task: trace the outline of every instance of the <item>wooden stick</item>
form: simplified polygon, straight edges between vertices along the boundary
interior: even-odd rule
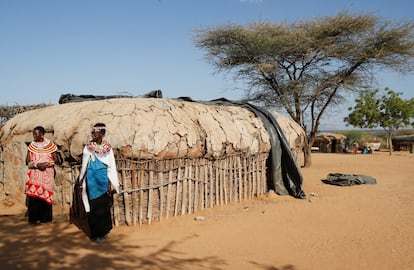
[[[238,171],[238,201],[241,202],[242,198],[243,191],[242,178],[242,174],[241,159],[239,155],[236,160]]]
[[[265,194],[266,192],[266,176],[265,171],[266,173],[266,166],[265,161],[263,158],[261,161],[261,171],[262,187],[262,194]]]
[[[113,212],[114,217],[114,221],[113,221],[115,226],[119,226],[120,222],[119,223],[120,219],[119,206],[118,200],[118,196],[120,195],[114,194]]]
[[[263,186],[263,190],[264,194],[266,192],[268,187],[267,186],[267,170],[266,161],[268,157],[267,155],[266,158],[263,158],[262,163],[262,172]]]
[[[144,195],[143,190],[144,172],[145,171],[141,170],[139,172],[139,188],[141,189],[139,192],[139,214],[138,216],[139,220],[139,224],[141,225],[143,221],[143,205]]]
[[[153,193],[153,189],[154,173],[151,169],[149,172],[149,182],[148,199],[148,203],[147,214],[148,224],[151,224],[152,219],[152,215]]]
[[[199,162],[196,162],[195,169],[194,177],[196,181],[195,180],[194,189],[194,205],[193,207],[195,213],[198,209],[199,201],[199,188],[198,190],[199,182],[198,184],[199,176]]]
[[[132,224],[131,219],[131,212],[130,205],[129,194],[128,192],[124,192],[123,194],[124,198],[125,216],[125,221],[127,225],[131,225]],[[123,185],[125,189],[128,186],[126,176],[125,170],[124,168],[121,172]]]
[[[248,198],[251,199],[253,194],[253,183],[252,174],[253,176],[252,167],[252,162],[250,157],[248,157],[248,186],[249,184]]]
[[[113,211],[114,213],[114,222],[115,226],[119,226],[120,224],[120,212],[118,200],[119,195],[115,194],[114,195]],[[122,191],[121,189],[120,191]]]
[[[177,173],[177,177],[176,192],[175,201],[174,216],[177,216],[178,210],[179,191],[181,174],[181,169],[180,165],[179,165]]]
[[[215,181],[213,174],[212,162],[210,160],[208,163],[209,165],[208,170],[209,168],[210,176],[209,180],[210,182],[210,187],[209,192],[210,196],[209,200],[210,202],[209,207],[212,208],[213,206],[213,188],[214,182],[212,181]]]
[[[163,211],[164,200],[164,196],[163,189],[164,189],[163,182],[163,173],[161,172],[159,172],[158,175],[160,187],[159,190],[160,203],[159,212],[159,221],[162,221]]]
[[[182,198],[181,211],[181,215],[184,215],[186,212],[187,194],[187,187],[188,169],[187,164],[185,164],[184,173],[182,189]]]
[[[223,159],[222,164],[223,168],[222,169],[222,182],[224,198],[224,203],[227,204],[228,202],[228,196],[227,191],[228,193],[227,186],[227,168],[227,164],[228,160],[227,159]]]
[[[263,181],[262,180],[262,172],[261,168],[262,164],[261,165],[261,161],[260,158],[257,162],[256,166],[257,172],[258,191],[258,194],[260,195],[264,194],[262,192],[262,185]]]
[[[188,213],[192,213],[192,181],[192,162],[190,162],[188,169],[188,191],[187,195],[188,199]]]
[[[233,156],[229,157],[227,171],[228,169],[229,181],[229,202],[232,203],[233,201],[233,191],[234,193],[233,186]]]
[[[203,172],[203,183],[202,187],[203,191],[203,195],[202,206],[201,204],[202,209],[208,208],[207,207],[208,189],[207,185],[208,181],[208,168],[205,162],[203,162],[203,168],[202,166]]]
[[[251,163],[252,179],[252,194],[253,198],[256,194],[256,197],[258,192],[257,189],[257,181],[256,172],[255,167],[256,169],[256,164],[254,158],[251,158]]]
[[[138,218],[138,196],[137,192],[133,192],[132,195],[132,222],[135,227],[139,219]],[[137,187],[137,173],[135,169],[136,168],[133,168],[131,174],[131,183],[132,189],[136,189]]]
[[[171,163],[169,167],[170,169],[168,179],[167,193],[166,204],[166,217],[168,220],[170,209],[171,191],[171,185],[172,177],[173,171],[172,173],[172,168]]]
[[[215,194],[216,200],[216,205],[220,205],[220,188],[219,183],[220,179],[219,174],[219,166],[218,161],[215,161],[216,168],[215,173],[215,180],[216,190]]]

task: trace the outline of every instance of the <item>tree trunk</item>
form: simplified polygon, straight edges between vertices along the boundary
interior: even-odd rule
[[[392,141],[392,134],[388,134],[388,138],[389,150],[389,155],[392,155],[393,148]]]
[[[312,161],[311,150],[312,146],[313,145],[309,144],[308,140],[305,140],[304,153],[304,167],[311,167],[312,165]]]

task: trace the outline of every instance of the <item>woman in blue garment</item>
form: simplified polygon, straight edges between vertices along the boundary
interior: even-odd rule
[[[93,139],[85,145],[83,152],[82,165],[80,176],[82,180],[82,198],[88,218],[91,240],[98,242],[103,242],[112,228],[112,221],[111,212],[112,202],[111,197],[112,189],[119,193],[119,183],[114,154],[110,143],[103,138],[106,132],[106,125],[103,123],[98,123],[93,126],[91,134]]]

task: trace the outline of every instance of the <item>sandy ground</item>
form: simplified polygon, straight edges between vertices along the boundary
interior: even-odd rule
[[[317,153],[313,155],[313,167],[301,169],[304,177],[304,189],[308,196],[306,200],[272,194],[235,205],[228,205],[185,216],[175,217],[155,224],[138,227],[115,227],[105,243],[99,244],[89,241],[84,234],[73,225],[66,223],[56,223],[37,226],[28,226],[22,214],[0,217],[0,269],[197,269],[256,269],[267,270],[376,269],[414,269],[414,155],[406,152],[396,152],[391,156],[382,152],[376,152],[372,155],[328,154]],[[324,184],[321,180],[330,172],[365,174],[376,177],[378,184],[343,187]],[[198,216],[205,217],[201,222],[194,219]]]

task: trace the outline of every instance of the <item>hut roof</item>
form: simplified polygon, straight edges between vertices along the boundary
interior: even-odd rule
[[[155,98],[117,98],[55,105],[21,113],[5,123],[0,132],[0,145],[6,144],[14,140],[32,141],[32,129],[38,125],[42,125],[47,131],[47,136],[55,142],[63,152],[69,153],[75,160],[79,159],[83,149],[83,145],[89,140],[91,127],[95,122],[104,122],[107,126],[107,138],[111,143],[114,149],[127,158],[153,158],[160,159],[174,157],[218,157],[231,155],[235,152],[252,153],[267,152],[270,148],[269,136],[262,122],[251,110],[238,106],[223,106],[173,99]]]
[[[298,145],[303,146],[305,138],[306,138],[306,134],[302,127],[296,122],[290,118],[283,115],[276,110],[276,108],[268,108],[270,107],[266,108],[275,118],[282,129],[285,136],[291,148],[297,147]]]
[[[324,140],[329,141],[333,139],[340,140],[344,140],[348,137],[346,135],[338,133],[324,132],[320,132],[322,133],[318,133],[316,137],[317,139],[321,139]]]
[[[414,135],[404,135],[400,136],[396,136],[392,138],[392,142],[394,143],[399,142],[414,142]]]

